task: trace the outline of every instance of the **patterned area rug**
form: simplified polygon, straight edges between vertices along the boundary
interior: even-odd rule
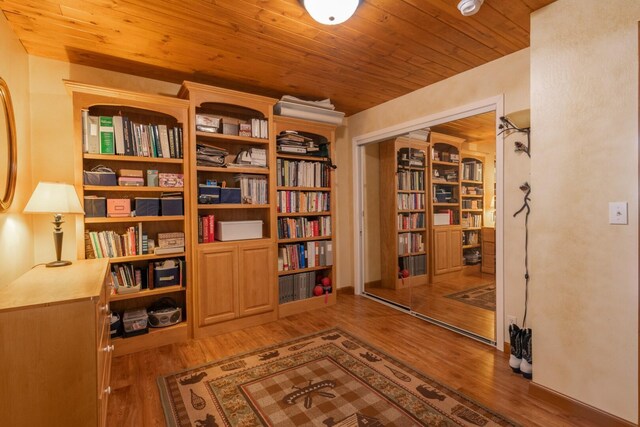
[[[512,422],[339,329],[332,329],[158,378],[158,384],[168,426],[195,426],[199,427],[230,426],[296,426],[345,427],[366,426],[370,427],[391,426],[516,426]]]
[[[495,283],[482,286],[472,288],[444,296],[461,302],[479,307],[488,310],[495,311],[496,307],[496,290]]]

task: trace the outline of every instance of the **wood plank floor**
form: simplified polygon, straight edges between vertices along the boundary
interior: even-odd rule
[[[164,426],[165,422],[156,382],[158,376],[201,364],[210,361],[332,327],[339,327],[403,361],[426,374],[525,426],[553,427],[558,426],[598,426],[592,421],[573,417],[555,407],[528,395],[529,382],[518,375],[512,373],[508,366],[508,355],[486,345],[441,328],[363,297],[341,294],[335,306],[293,316],[260,326],[208,338],[200,339],[115,358],[112,365],[111,378],[112,393],[109,401],[107,426]]]

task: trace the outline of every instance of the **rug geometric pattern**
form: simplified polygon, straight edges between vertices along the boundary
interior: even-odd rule
[[[199,427],[230,426],[319,426],[323,427],[382,426],[516,426],[512,422],[347,333],[336,328],[210,363],[158,378],[158,384],[168,426],[195,426]]]
[[[447,295],[445,295],[446,298],[450,298],[455,300],[491,311],[495,311],[496,307],[496,290],[495,283],[472,288]]]

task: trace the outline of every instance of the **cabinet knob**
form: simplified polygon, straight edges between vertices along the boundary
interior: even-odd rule
[[[109,353],[107,352],[112,352],[114,349],[114,345],[112,344],[110,345],[109,345],[103,348],[103,351]]]
[[[104,389],[104,394],[110,395],[111,393],[111,387],[109,386]]]

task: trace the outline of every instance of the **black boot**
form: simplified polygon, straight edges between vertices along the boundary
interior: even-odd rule
[[[520,373],[520,367],[522,360],[522,345],[521,334],[522,330],[518,326],[514,324],[509,325],[510,342],[511,356],[510,354],[509,364],[514,373]]]
[[[526,379],[532,379],[532,330],[528,328],[521,330],[522,334],[521,336],[522,350],[522,360],[520,366],[520,370]]]

